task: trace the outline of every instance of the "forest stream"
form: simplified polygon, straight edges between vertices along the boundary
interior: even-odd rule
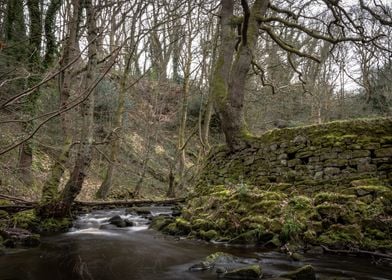
[[[40,246],[32,249],[9,250],[5,256],[0,257],[0,280],[55,279],[94,279],[98,280],[137,279],[218,279],[214,270],[189,272],[189,267],[200,262],[207,256],[216,252],[225,252],[238,256],[243,263],[261,263],[265,277],[274,277],[309,263],[315,268],[318,277],[348,277],[346,279],[372,279],[383,280],[392,279],[392,268],[373,264],[369,259],[354,257],[327,255],[305,255],[305,260],[298,262],[292,261],[284,254],[273,251],[263,251],[254,247],[234,247],[223,244],[216,244],[164,236],[156,231],[148,229],[148,220],[136,215],[126,215],[124,209],[98,210],[91,213],[79,215],[69,232],[52,236],[44,237]],[[117,214],[133,222],[134,227],[118,228],[109,224],[107,220]],[[169,208],[161,207],[153,208],[152,214],[157,215],[170,212]]]

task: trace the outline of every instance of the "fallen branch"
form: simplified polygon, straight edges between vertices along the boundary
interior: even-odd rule
[[[30,204],[35,202],[25,200],[25,199],[20,198],[7,195],[1,194],[0,193],[0,198],[2,198],[10,201],[23,203]]]
[[[321,246],[326,253],[338,254],[351,255],[359,256],[372,257],[385,258],[392,259],[392,255],[391,254],[387,254],[376,252],[369,251],[356,249],[350,250],[337,250],[331,249],[325,246],[321,245]]]

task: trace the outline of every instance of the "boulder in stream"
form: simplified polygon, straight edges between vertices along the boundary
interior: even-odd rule
[[[116,215],[109,219],[110,224],[112,224],[118,227],[127,227],[134,226],[134,224],[133,222],[128,220],[129,219],[123,219],[118,215]]]
[[[299,268],[295,270],[281,275],[280,277],[296,280],[316,280],[316,275],[313,266],[309,265],[305,265],[305,266]]]
[[[230,279],[237,279],[246,280],[261,279],[263,274],[261,266],[258,264],[253,264],[255,265],[251,265],[235,269],[228,271],[222,275],[223,278]]]

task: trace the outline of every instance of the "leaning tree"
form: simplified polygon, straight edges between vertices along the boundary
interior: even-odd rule
[[[268,38],[287,53],[287,60],[297,74],[298,80],[305,83],[301,72],[293,61],[297,59],[310,59],[318,63],[321,61],[320,49],[315,49],[310,53],[306,47],[296,47],[295,43],[286,41],[279,31],[283,29],[292,29],[313,40],[330,42],[334,47],[338,44],[348,44],[352,43],[375,46],[387,53],[392,53],[388,47],[388,38],[381,31],[391,27],[391,12],[390,5],[381,0],[367,1],[361,0],[356,3],[348,4],[338,0],[308,1],[300,1],[284,0],[280,1],[268,0],[241,1],[229,0],[220,0],[220,46],[212,82],[212,88],[215,106],[221,121],[221,126],[226,138],[226,142],[231,150],[236,150],[246,144],[247,135],[249,134],[244,117],[244,102],[245,90],[248,74],[252,68],[257,68],[261,74],[265,73],[263,66],[258,64],[254,58],[254,54],[262,38]],[[367,28],[369,22],[376,20],[382,26],[376,34]],[[358,5],[361,9],[361,13],[351,13]],[[266,77],[261,77],[263,83]]]

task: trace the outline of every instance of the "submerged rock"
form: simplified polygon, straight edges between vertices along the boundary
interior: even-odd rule
[[[252,265],[228,271],[229,272],[224,273],[222,277],[228,279],[243,279],[243,280],[247,279],[251,280],[256,279],[261,279],[262,275],[262,269],[260,265],[256,264]]]
[[[306,265],[302,267],[295,270],[281,275],[280,277],[296,280],[316,280],[316,275],[313,266],[309,265]]]

